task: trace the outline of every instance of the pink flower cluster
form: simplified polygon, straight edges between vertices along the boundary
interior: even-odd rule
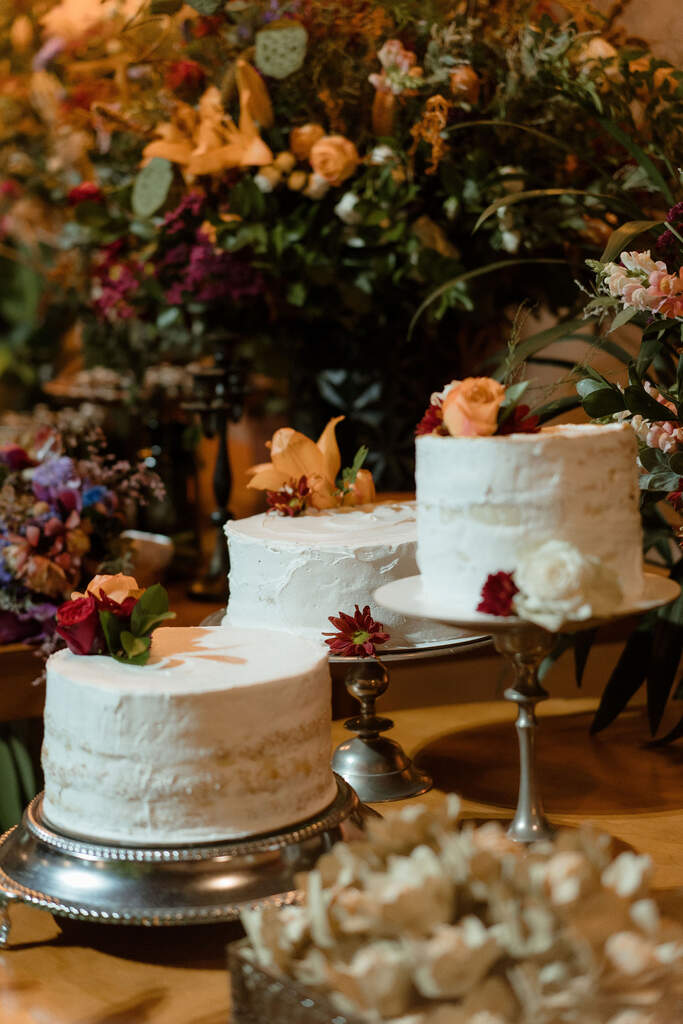
[[[630,424],[641,441],[651,448],[657,448],[666,453],[670,453],[679,449],[683,444],[683,428],[678,421],[665,420],[661,421],[648,420],[640,415],[634,415],[630,420]],[[673,403],[663,397],[650,382],[644,381],[644,388],[650,396],[671,411],[676,412],[676,408]]]
[[[391,39],[386,41],[377,54],[383,70],[380,74],[373,73],[369,77],[369,81],[378,91],[389,92],[398,95],[415,84],[410,73],[416,64],[416,54],[404,48],[400,40],[396,39]]]
[[[609,263],[602,272],[602,282],[610,295],[620,298],[624,305],[643,311],[647,310],[670,319],[683,319],[683,267],[674,273],[669,273],[665,262],[652,260],[650,251],[642,252],[621,253],[620,264]]]

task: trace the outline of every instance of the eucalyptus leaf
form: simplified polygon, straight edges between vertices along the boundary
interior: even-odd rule
[[[683,453],[677,452],[670,456],[669,461],[669,466],[672,472],[678,476],[683,477]]]
[[[624,400],[622,394],[617,388],[609,387],[599,387],[582,397],[582,403],[585,410],[591,418],[598,419],[613,415],[624,410]]]
[[[132,208],[137,215],[143,217],[149,217],[161,207],[166,199],[173,180],[173,171],[172,164],[166,159],[159,157],[154,157],[146,166],[142,168],[136,177],[132,193]]]
[[[663,405],[641,388],[630,384],[624,389],[624,400],[626,406],[632,413],[642,415],[646,420],[663,421],[676,421],[678,417],[676,412]]]

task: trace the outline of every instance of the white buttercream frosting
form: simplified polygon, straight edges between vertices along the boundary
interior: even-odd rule
[[[44,813],[50,823],[65,833],[107,841],[148,845],[208,842],[270,832],[310,817],[332,802],[336,789],[330,766],[330,679],[324,651],[302,637],[260,630],[170,627],[154,632],[150,660],[146,666],[125,665],[105,656],[78,656],[64,650],[48,659],[43,766],[45,777]]]
[[[589,579],[591,593],[556,593],[559,618],[572,618],[575,604],[584,618],[588,618],[592,599],[605,611],[605,600],[617,603],[639,598],[643,585],[642,548],[636,445],[632,430],[626,424],[573,424],[545,428],[538,433],[487,437],[420,436],[416,444],[416,475],[418,518],[418,562],[424,585],[436,599],[469,613],[476,609],[486,577],[501,571],[513,573],[519,568],[532,583],[526,607],[539,621],[550,599],[540,582],[544,572],[536,564],[534,553],[550,542],[561,542],[582,561],[582,579]],[[602,586],[607,578],[613,579],[613,588]],[[557,616],[552,615],[552,626],[557,627]],[[573,606],[560,609],[563,600]],[[599,575],[601,587],[592,586]]]
[[[375,603],[372,594],[382,584],[417,574],[416,550],[417,542],[416,511],[414,501],[311,511],[295,518],[266,513],[227,523],[226,528],[230,554],[229,599],[225,623],[232,625],[258,624],[267,628],[289,630],[320,639],[323,632],[333,630],[327,618],[342,611],[352,613],[356,604],[370,606],[372,614],[390,633],[393,646],[452,636],[452,628],[393,613]]]

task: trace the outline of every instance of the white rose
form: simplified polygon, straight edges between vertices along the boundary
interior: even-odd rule
[[[521,233],[518,231],[504,230],[501,235],[502,248],[507,252],[513,254],[518,251],[521,240]]]
[[[567,621],[582,621],[610,614],[621,601],[621,591],[617,582],[597,559],[583,555],[576,547],[564,541],[551,540],[530,551],[520,559],[514,574],[514,579],[519,591],[514,600],[514,611],[522,618],[536,623],[555,632]]]
[[[399,159],[397,154],[389,145],[380,145],[373,148],[370,153],[369,162],[371,165],[380,166],[395,162]]]
[[[352,225],[358,224],[362,219],[356,210],[358,202],[358,196],[352,192],[347,192],[341,198],[334,208],[334,212],[345,224]]]

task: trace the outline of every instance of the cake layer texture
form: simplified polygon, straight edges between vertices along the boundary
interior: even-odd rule
[[[229,599],[225,623],[236,626],[257,623],[265,628],[289,630],[320,639],[323,632],[333,630],[327,618],[342,611],[352,613],[355,605],[369,605],[374,618],[384,624],[394,646],[419,643],[452,635],[452,628],[393,613],[375,603],[372,594],[382,584],[418,573],[416,558],[417,536],[415,502],[402,502],[313,511],[294,518],[267,513],[227,523],[226,528],[230,554]]]
[[[558,540],[574,546],[582,555],[598,560],[618,583],[624,602],[639,598],[643,585],[642,533],[640,516],[636,442],[632,429],[626,424],[570,424],[541,429],[540,433],[485,437],[420,436],[416,440],[416,475],[418,538],[417,558],[424,588],[438,601],[469,612],[476,609],[486,577],[499,572],[514,573],[520,559],[549,540]]]
[[[330,767],[330,678],[325,653],[304,638],[260,630],[168,627],[153,633],[151,658],[145,666],[126,665],[106,656],[78,656],[63,650],[48,659],[43,764],[45,779],[44,814],[53,827],[67,834],[132,845],[171,845],[220,841],[275,831],[314,815],[332,802],[337,788]]]

